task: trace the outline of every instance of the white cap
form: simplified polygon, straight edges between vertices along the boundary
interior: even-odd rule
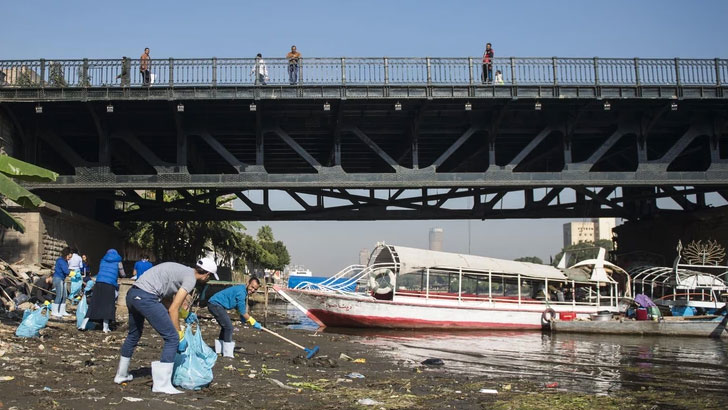
[[[219,278],[217,274],[217,266],[213,259],[211,258],[206,257],[197,261],[197,266],[213,275],[217,281]]]

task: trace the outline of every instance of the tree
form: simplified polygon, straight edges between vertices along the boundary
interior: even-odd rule
[[[526,257],[521,257],[514,259],[514,261],[525,262],[533,263],[538,264],[543,264],[543,261],[539,258],[535,256],[524,256]]]
[[[274,240],[273,232],[271,227],[267,225],[265,225],[260,228],[259,229],[257,235],[257,239],[262,242],[273,242]]]
[[[14,180],[33,182],[48,181],[54,181],[59,177],[57,173],[25,162],[11,157],[5,154],[0,154],[0,204],[4,203],[3,199],[7,198],[25,208],[36,208],[42,204],[42,200],[18,184]],[[24,232],[24,227],[21,222],[14,218],[4,209],[0,207],[0,225],[5,227],[14,229],[20,232]]]
[[[583,260],[596,258],[600,248],[604,248],[608,251],[613,250],[613,242],[610,240],[598,240],[595,242],[582,242],[564,247],[554,258],[553,263],[555,267],[559,262],[565,252],[569,252],[569,258],[567,261],[567,267]]]

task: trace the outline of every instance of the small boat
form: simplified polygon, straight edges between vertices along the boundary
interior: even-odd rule
[[[619,310],[620,287],[629,282],[626,272],[604,260],[605,251],[601,251],[598,258],[562,270],[552,266],[469,255],[426,250],[378,243],[371,255],[367,265],[353,265],[332,276],[328,282],[306,285],[293,289],[280,286],[273,287],[280,295],[321,326],[352,327],[455,329],[540,329],[556,316],[585,317],[604,310],[615,312]]]
[[[728,290],[728,266],[721,265],[726,255],[725,248],[721,246],[715,241],[693,241],[685,247],[678,240],[677,255],[672,266],[639,266],[628,269],[632,280],[632,294],[644,294],[650,297],[657,306],[663,307],[665,311],[674,316],[685,316],[713,314],[724,305],[724,295]]]
[[[556,332],[581,333],[612,334],[647,335],[670,336],[693,336],[719,338],[728,338],[728,331],[726,327],[728,316],[716,316],[711,318],[683,320],[671,320],[679,317],[667,317],[662,320],[604,320],[552,321],[550,325],[552,330]]]

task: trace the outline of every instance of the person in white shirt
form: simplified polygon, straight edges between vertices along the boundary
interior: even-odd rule
[[[255,75],[256,76],[255,80],[257,84],[266,85],[268,78],[268,72],[265,61],[263,59],[261,53],[258,53],[256,57],[255,65],[251,71],[251,75]]]
[[[499,70],[497,70],[494,78],[494,82],[496,85],[500,85],[504,84],[503,76],[501,71]]]

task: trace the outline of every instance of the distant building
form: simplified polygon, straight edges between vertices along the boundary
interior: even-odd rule
[[[612,230],[616,225],[616,218],[600,218],[585,222],[570,222],[563,225],[563,233],[564,247],[582,242],[594,242],[598,240],[612,240]]]
[[[444,231],[442,228],[432,228],[429,233],[429,250],[436,251],[442,251],[443,247],[443,243]]]
[[[360,250],[359,255],[359,264],[363,265],[367,265],[369,258],[370,253],[368,249],[364,248]]]

